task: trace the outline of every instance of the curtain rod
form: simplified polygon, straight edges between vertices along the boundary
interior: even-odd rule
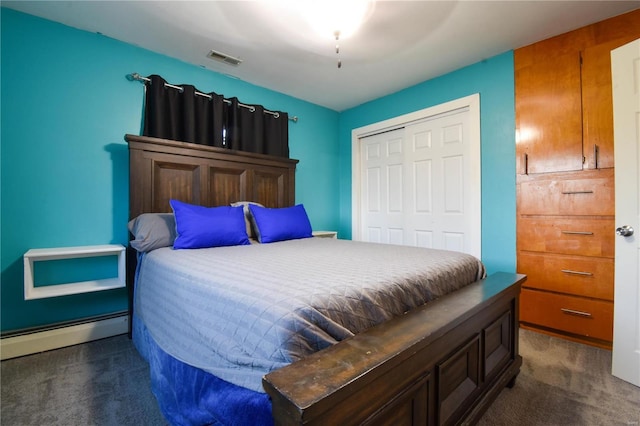
[[[149,83],[152,81],[148,78],[144,77],[137,73],[127,74],[127,79],[131,81],[136,80],[145,83]],[[255,107],[250,105],[243,104],[238,101],[238,106],[246,108],[253,112],[255,111]],[[263,112],[271,115],[278,119],[280,113],[271,111],[264,109]],[[170,84],[165,82],[165,87],[170,87],[178,90],[183,91],[182,87]],[[195,93],[196,95],[204,97],[211,99],[211,96],[205,93],[200,92],[196,90]],[[293,116],[288,118],[290,121],[297,122],[299,117]],[[223,101],[228,104],[231,104],[231,101],[223,97]]]

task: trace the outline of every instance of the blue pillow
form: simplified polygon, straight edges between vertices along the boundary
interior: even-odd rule
[[[295,239],[307,238],[312,237],[312,228],[306,212],[302,204],[291,207],[283,208],[267,208],[254,205],[249,205],[258,239],[262,243],[267,243]]]
[[[210,208],[186,203],[175,200],[170,200],[170,204],[174,212],[177,236],[173,245],[174,249],[189,249],[250,244],[246,231],[245,220],[242,207],[223,206]]]

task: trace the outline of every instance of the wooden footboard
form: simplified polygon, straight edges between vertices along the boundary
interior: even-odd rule
[[[461,290],[430,303],[403,316],[377,326],[295,363],[266,375],[263,380],[264,388],[272,399],[274,420],[276,425],[339,425],[362,424],[403,425],[441,425],[475,423],[505,385],[512,386],[523,362],[518,350],[518,302],[521,284],[527,277],[518,274],[496,273]]]

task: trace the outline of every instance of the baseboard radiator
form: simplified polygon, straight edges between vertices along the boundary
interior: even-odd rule
[[[74,345],[128,333],[128,316],[126,312],[116,314],[88,319],[78,322],[72,322],[44,328],[23,331],[3,336],[0,340],[0,359],[4,360]]]

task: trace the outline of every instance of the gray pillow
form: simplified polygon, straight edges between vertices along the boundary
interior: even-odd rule
[[[149,252],[158,248],[172,246],[176,237],[176,227],[174,215],[171,213],[145,213],[130,221],[128,225],[129,230],[134,237],[130,242],[131,246],[139,252]]]
[[[263,207],[265,207],[261,204],[256,202],[246,201],[240,201],[229,204],[233,207],[243,206],[243,210],[245,217],[246,230],[248,237],[252,240],[257,240],[257,233],[255,232],[252,215],[248,207],[251,204]]]

